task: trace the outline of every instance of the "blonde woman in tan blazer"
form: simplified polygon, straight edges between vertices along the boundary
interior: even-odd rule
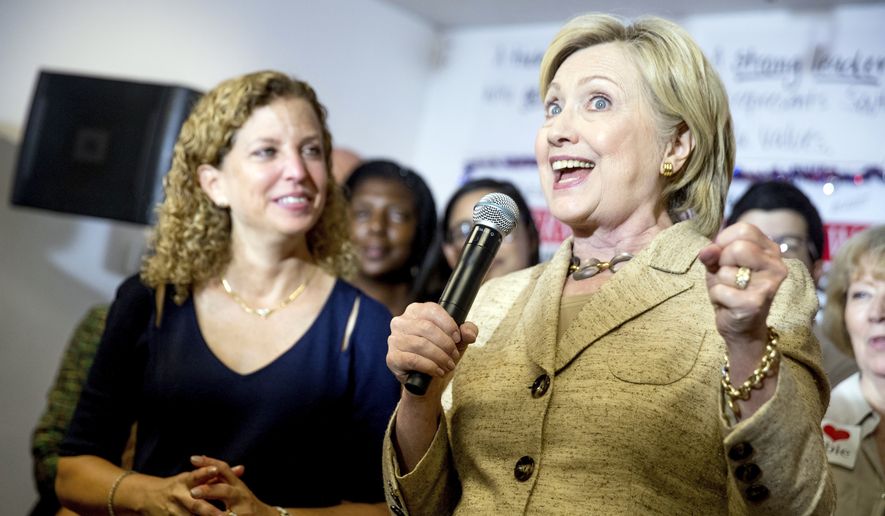
[[[833,488],[818,427],[828,400],[828,386],[820,366],[820,350],[810,330],[816,302],[812,280],[800,262],[782,259],[778,247],[753,226],[738,223],[717,234],[734,163],[734,139],[726,94],[717,74],[687,33],[668,21],[650,17],[628,25],[602,14],[574,18],[554,39],[541,64],[541,93],[546,113],[535,147],[542,187],[551,213],[574,231],[550,262],[490,281],[482,290],[467,321],[460,328],[437,304],[414,304],[392,322],[387,362],[401,382],[412,369],[436,377],[422,398],[404,391],[386,437],[384,463],[387,500],[393,514],[829,514],[833,505]],[[451,401],[443,403],[443,390],[450,381]]]

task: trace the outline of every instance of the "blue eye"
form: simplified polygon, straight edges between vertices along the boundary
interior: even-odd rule
[[[562,109],[558,104],[554,103],[549,103],[546,108],[546,112],[547,116],[555,116],[561,113]]]
[[[591,105],[592,109],[599,111],[607,109],[610,105],[610,101],[604,97],[596,96],[591,99]]]

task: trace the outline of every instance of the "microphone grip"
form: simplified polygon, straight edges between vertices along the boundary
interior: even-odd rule
[[[408,375],[404,385],[407,390],[414,395],[423,396],[426,392],[432,380],[431,376],[423,372],[411,371]],[[440,305],[451,315],[459,327],[463,323],[466,318],[466,313],[453,303],[448,302],[444,303],[440,300]]]
[[[439,301],[440,306],[451,316],[459,327],[465,320],[483,280],[503,239],[503,234],[488,226],[476,225],[465,243],[457,264],[444,289]],[[432,379],[430,375],[412,370],[408,375],[403,387],[411,393],[418,396],[423,396],[426,392]]]
[[[416,371],[412,371],[408,375],[404,385],[407,391],[417,396],[423,396],[426,392],[433,378],[428,374]]]

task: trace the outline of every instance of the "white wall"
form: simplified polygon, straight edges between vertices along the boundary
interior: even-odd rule
[[[543,110],[537,97],[539,62],[544,50],[558,29],[560,24],[502,28],[475,28],[451,32],[442,38],[438,60],[427,95],[425,115],[421,122],[417,143],[416,165],[429,179],[441,210],[450,193],[455,189],[467,163],[479,159],[524,156],[532,158],[536,131],[543,119]]]
[[[0,464],[0,497],[3,514],[25,514],[35,499],[29,452],[29,435],[42,409],[65,342],[79,317],[94,303],[110,300],[119,281],[133,270],[142,243],[142,227],[8,206],[18,141],[23,133],[32,87],[39,69],[181,84],[205,90],[225,78],[257,69],[276,68],[311,81],[330,112],[330,125],[336,141],[367,155],[389,156],[407,163],[411,160],[437,36],[429,26],[376,0],[345,1],[270,0],[236,1],[156,0],[149,2],[31,0],[0,3],[0,184],[0,384]]]

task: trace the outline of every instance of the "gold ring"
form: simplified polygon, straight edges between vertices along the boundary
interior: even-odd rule
[[[750,281],[751,275],[751,271],[748,267],[742,266],[738,268],[738,269],[735,275],[735,285],[738,289],[742,290],[746,289]]]

